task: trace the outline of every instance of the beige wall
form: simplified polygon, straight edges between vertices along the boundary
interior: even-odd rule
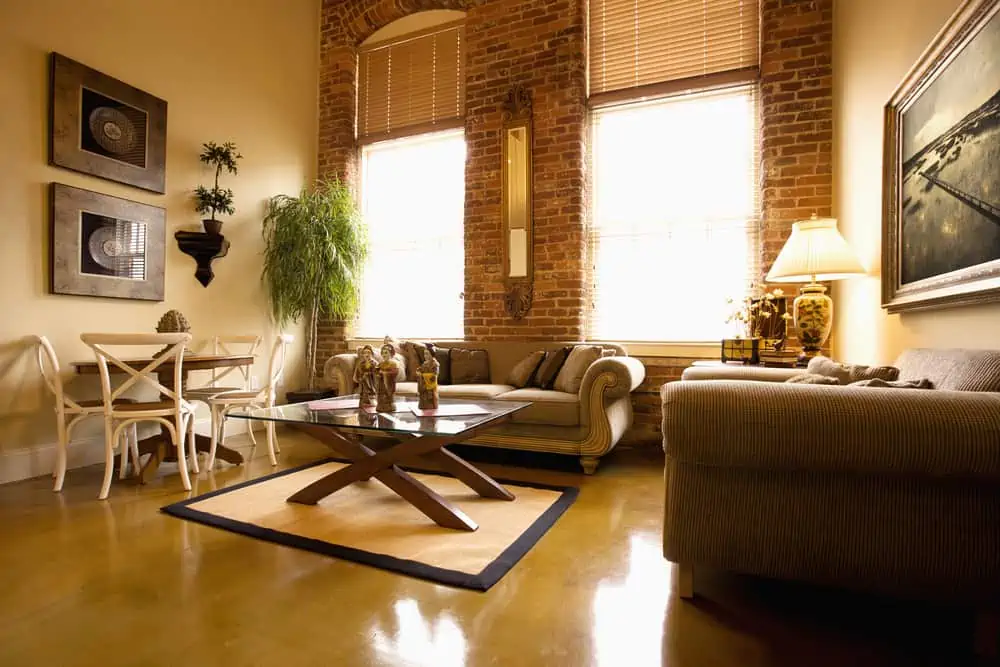
[[[271,342],[273,335],[260,285],[260,222],[265,198],[277,193],[294,193],[314,175],[316,159],[319,0],[6,0],[0,4],[0,229],[0,459],[0,481],[42,471],[50,457],[54,431],[49,398],[41,391],[36,367],[22,340],[28,334],[48,334],[64,364],[90,355],[78,338],[83,331],[152,331],[161,315],[173,307],[186,314],[196,339],[219,333],[262,333]],[[158,195],[47,165],[48,52],[56,51],[168,101],[167,194]],[[166,208],[166,295],[163,303],[48,295],[48,183],[55,181]],[[172,234],[179,229],[200,229],[199,217],[191,207],[190,192],[198,183],[210,184],[211,173],[197,161],[200,145],[206,141],[235,141],[244,156],[239,175],[224,182],[235,191],[236,215],[226,220],[224,232],[232,244],[228,256],[214,263],[215,280],[206,290],[194,279],[194,261],[178,250]],[[297,383],[302,337],[297,329],[292,371],[285,384]],[[79,463],[91,456],[94,442],[84,442],[73,460]],[[72,385],[79,393],[92,394],[97,385],[77,379]],[[81,434],[92,439],[102,431],[92,428]],[[254,370],[263,380],[267,361]]]
[[[948,309],[889,316],[880,306],[880,279],[882,108],[899,82],[957,7],[959,0],[836,0],[834,17],[835,183],[835,211],[842,229],[870,271],[870,277],[838,283],[835,290],[837,355],[854,362],[889,362],[905,347],[999,347],[1000,305]]]

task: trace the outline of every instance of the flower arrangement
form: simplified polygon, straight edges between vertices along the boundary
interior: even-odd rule
[[[728,298],[727,302],[733,309],[726,321],[728,323],[739,322],[743,334],[736,337],[760,338],[770,320],[779,317],[779,300],[784,296],[784,291],[778,287],[768,292],[764,292],[760,297],[748,296],[738,302]],[[780,317],[786,321],[792,319],[791,315],[785,312]]]

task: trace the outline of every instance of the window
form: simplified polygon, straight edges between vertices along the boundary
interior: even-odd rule
[[[362,284],[361,310],[356,335],[367,338],[381,338],[388,334],[400,337],[443,339],[463,337],[464,241],[464,184],[465,143],[463,131],[450,131],[366,145],[362,150],[362,210],[369,229],[370,253]]]
[[[595,289],[589,336],[598,340],[697,342],[716,341],[733,331],[725,322],[729,310],[726,298],[743,298],[757,272],[758,166],[756,93],[753,85],[598,110],[593,115],[594,198],[591,237]]]

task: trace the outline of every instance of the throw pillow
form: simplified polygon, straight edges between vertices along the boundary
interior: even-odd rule
[[[601,357],[602,346],[578,345],[572,348],[557,376],[553,384],[554,390],[572,394],[579,393],[583,378],[590,365]]]
[[[548,351],[531,381],[530,386],[538,387],[544,389],[552,389],[557,376],[573,347],[569,346]]]
[[[451,384],[451,374],[450,349],[437,346],[432,343],[426,344],[433,352],[434,356],[440,367],[439,369],[438,384],[443,385]]]
[[[490,383],[488,351],[484,350],[451,348],[449,357],[452,384],[486,384]]]
[[[423,343],[412,341],[406,341],[401,344],[402,349],[400,350],[406,361],[406,381],[411,382],[416,381],[417,370],[424,360],[423,355],[427,345]]]
[[[791,377],[784,381],[787,383],[811,384],[824,385],[839,385],[840,383],[836,377],[808,372],[803,374]]]
[[[545,357],[545,351],[537,351],[531,353],[519,362],[515,366],[510,372],[507,377],[506,383],[515,387],[520,388],[526,387],[531,380],[539,366]]]
[[[858,381],[870,379],[878,379],[888,381],[895,381],[899,374],[899,369],[891,366],[870,366],[855,364],[847,364],[835,362],[824,356],[817,356],[810,360],[806,372],[837,378],[840,384],[847,384]]]
[[[610,348],[603,348],[601,354],[602,358],[606,357],[610,357],[617,356],[617,350]]]
[[[928,389],[933,389],[933,383],[928,379],[924,378],[917,380],[893,381],[888,381],[878,378],[872,378],[853,382],[847,386],[856,387],[897,388]]]

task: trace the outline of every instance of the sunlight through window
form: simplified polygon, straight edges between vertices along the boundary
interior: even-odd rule
[[[361,308],[357,336],[379,338],[388,334],[397,337],[444,339],[463,337],[464,244],[465,146],[463,133],[451,131],[367,145],[362,152],[362,210],[369,229],[370,254],[363,278]]]
[[[600,340],[700,342],[717,341],[731,333],[726,298],[743,298],[756,275],[758,262],[757,109],[754,89],[745,87],[598,110],[594,115],[593,133],[594,171],[592,245],[594,296],[590,338]]]

